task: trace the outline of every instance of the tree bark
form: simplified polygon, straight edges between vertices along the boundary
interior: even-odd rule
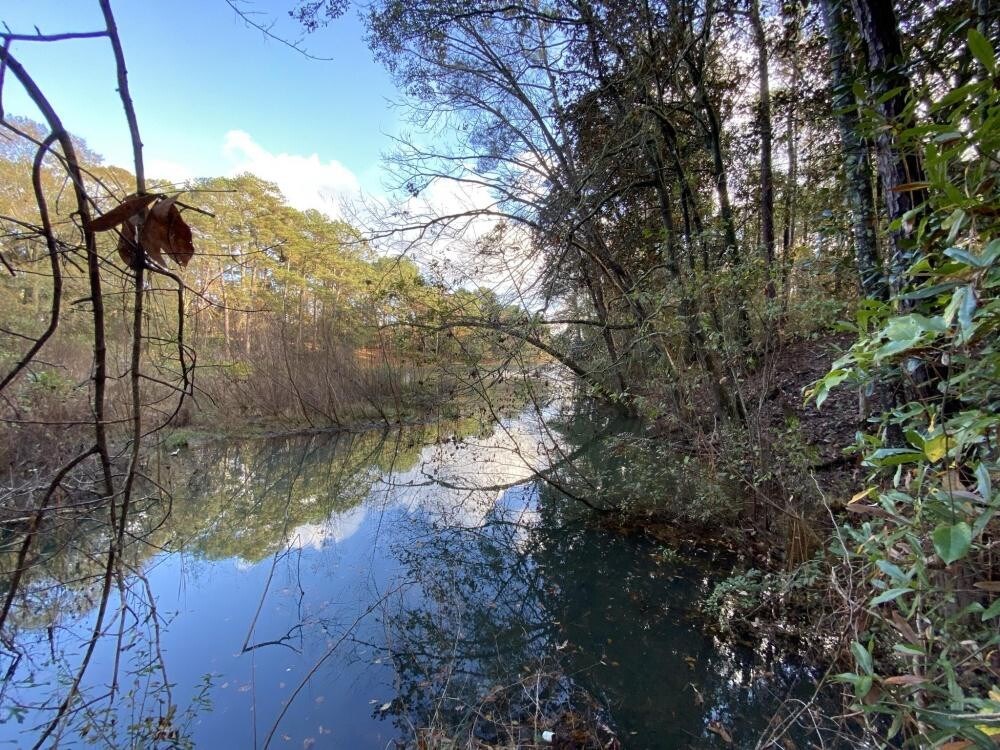
[[[767,42],[766,36],[760,14],[760,0],[750,0],[749,12],[757,53],[757,62],[759,85],[758,122],[760,133],[760,181],[761,243],[768,277],[765,289],[768,298],[775,298],[775,290],[773,273],[775,250],[774,187],[772,159],[773,140]]]
[[[907,110],[909,79],[903,68],[903,57],[897,18],[891,0],[851,0],[864,44],[871,83],[871,94],[883,123],[876,135],[877,163],[888,220],[894,222],[924,203],[928,194],[924,188],[911,189],[909,185],[924,182],[924,173],[918,154],[900,148],[896,134],[910,124],[913,115]],[[889,231],[890,251],[887,266],[889,291],[895,295],[903,287],[906,269],[912,264],[912,255],[906,226]]]
[[[887,299],[887,289],[879,256],[876,232],[876,215],[868,148],[861,131],[856,102],[851,85],[849,52],[846,41],[843,0],[821,0],[825,27],[827,34],[834,110],[836,114],[842,149],[842,162],[845,175],[848,204],[851,215],[855,260],[861,291],[868,298]]]

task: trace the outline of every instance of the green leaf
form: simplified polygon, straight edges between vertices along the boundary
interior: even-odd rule
[[[851,644],[851,651],[858,665],[865,674],[869,675],[873,674],[873,663],[871,655],[864,645],[855,640]]]
[[[974,268],[985,268],[989,266],[994,259],[986,255],[978,255],[959,247],[950,247],[944,251],[945,255],[961,263]]]
[[[969,286],[960,306],[959,305],[958,314],[959,326],[962,334],[959,340],[961,344],[968,340],[973,335],[975,328],[973,321],[973,317],[975,313],[977,302],[975,291],[973,287]]]
[[[943,432],[933,437],[926,438],[923,445],[923,452],[928,461],[934,463],[944,458],[947,453],[948,445],[948,437]]]
[[[907,587],[903,588],[892,588],[873,598],[870,602],[870,606],[875,606],[892,601],[907,593],[911,593],[912,589]]]
[[[845,380],[851,374],[847,369],[835,369],[831,371],[819,381],[811,393],[815,398],[817,408],[820,408],[829,394],[830,390]]]
[[[866,459],[865,464],[881,467],[887,467],[896,466],[907,463],[915,463],[924,460],[924,453],[904,448],[883,448],[875,451]]]
[[[955,288],[960,282],[956,281],[951,281],[920,288],[900,296],[900,299],[913,300],[924,299],[942,294]]]
[[[1000,615],[1000,598],[996,598],[986,610],[981,614],[981,621],[984,622]]]
[[[1000,257],[1000,238],[997,238],[990,241],[983,250],[980,257],[983,267],[990,265]]]
[[[975,475],[977,479],[977,488],[980,496],[989,501],[991,497],[992,491],[991,479],[985,463],[981,462],[976,466]]]
[[[883,572],[895,580],[905,581],[909,579],[898,566],[884,559],[880,559],[876,561],[876,566]]]
[[[871,691],[873,684],[873,677],[870,675],[864,675],[855,685],[855,696],[859,699],[863,699]]]
[[[955,210],[942,224],[942,228],[950,230],[946,241],[950,244],[954,242],[965,223],[966,215],[961,208]]]
[[[967,38],[969,48],[978,61],[988,70],[991,75],[996,75],[996,61],[994,52],[990,43],[983,34],[973,27],[969,29]]]
[[[950,564],[963,557],[968,553],[972,537],[971,530],[968,524],[964,522],[953,524],[939,524],[935,529],[932,535],[932,539],[935,550],[939,556],[946,564]]]
[[[973,82],[954,89],[935,102],[935,107],[948,107],[967,98],[978,86]]]

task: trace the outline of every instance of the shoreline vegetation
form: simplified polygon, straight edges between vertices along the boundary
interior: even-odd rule
[[[387,163],[399,195],[358,215],[359,226],[289,206],[277,186],[250,174],[171,185],[147,175],[122,47],[109,0],[95,0],[106,26],[90,35],[108,43],[135,159],[132,171],[108,165],[80,139],[19,58],[19,45],[64,41],[32,33],[0,32],[0,88],[17,85],[33,100],[39,120],[0,112],[0,320],[0,443],[3,586],[0,639],[16,665],[18,621],[32,606],[33,567],[45,564],[55,518],[102,519],[94,632],[36,742],[42,748],[76,711],[96,642],[111,626],[115,591],[123,602],[137,543],[130,524],[155,498],[149,456],[234,437],[391,430],[462,418],[490,425],[529,407],[541,415],[549,388],[566,390],[569,404],[544,429],[594,435],[539,475],[549,504],[585,509],[598,530],[654,538],[670,560],[711,542],[735,554],[732,574],[719,580],[700,606],[707,628],[734,639],[792,638],[825,674],[811,699],[788,699],[755,747],[782,747],[812,721],[816,742],[955,749],[995,747],[1000,735],[1000,235],[1000,17],[981,0],[631,3],[626,1],[473,4],[376,0],[363,8],[369,45],[397,82],[414,135],[399,138]],[[440,184],[474,186],[489,196],[489,206],[441,216],[419,199]],[[320,0],[287,8],[304,33],[337,20],[349,4]],[[588,703],[576,748],[618,743],[592,695]],[[455,739],[446,725],[415,728],[414,746],[448,747]],[[711,742],[732,744],[731,726],[707,726]],[[504,746],[529,747],[538,740],[510,728]]]

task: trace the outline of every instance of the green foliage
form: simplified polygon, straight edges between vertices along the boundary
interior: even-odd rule
[[[638,518],[646,517],[694,528],[720,530],[736,519],[741,506],[734,498],[734,481],[710,462],[701,461],[690,455],[678,455],[675,449],[662,441],[630,435],[621,435],[605,444],[606,457],[611,459],[611,466],[602,467],[602,474],[607,486],[615,488],[615,499],[626,516]],[[622,466],[628,466],[628,482],[622,481]]]
[[[749,631],[751,622],[756,618],[783,625],[786,631],[794,629],[795,624],[788,621],[795,612],[788,605],[794,603],[808,604],[808,598],[801,596],[804,592],[813,591],[821,580],[822,574],[821,560],[817,557],[807,561],[790,572],[767,572],[754,568],[739,572],[716,583],[702,605],[702,612],[724,631]]]
[[[997,490],[1000,383],[1000,298],[1000,250],[996,155],[1000,150],[1000,96],[989,78],[984,76],[932,102],[926,120],[900,135],[905,144],[921,150],[927,176],[928,203],[901,218],[897,227],[910,233],[914,261],[909,270],[909,286],[891,304],[868,300],[857,311],[858,342],[809,393],[821,405],[830,389],[846,382],[862,387],[889,386],[891,402],[877,418],[875,434],[859,436],[859,448],[871,473],[868,487],[856,495],[848,508],[867,521],[841,526],[835,550],[850,573],[872,623],[850,644],[856,669],[838,678],[853,685],[856,709],[869,719],[868,728],[884,742],[901,736],[916,747],[940,746],[957,738],[992,748],[990,736],[1000,731],[1000,694],[991,658],[1000,642],[995,619],[1000,612],[994,563],[1000,494]],[[968,33],[971,53],[991,74],[996,66],[992,49],[979,32]]]

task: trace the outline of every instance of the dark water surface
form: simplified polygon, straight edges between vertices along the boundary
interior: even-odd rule
[[[147,470],[162,488],[139,508],[129,560],[135,571],[114,597],[70,722],[54,736],[60,747],[388,748],[429,726],[494,742],[511,725],[523,733],[541,705],[565,714],[585,696],[594,718],[609,725],[627,748],[725,747],[715,727],[724,726],[739,746],[751,746],[783,697],[809,682],[811,671],[779,656],[768,643],[740,648],[704,633],[693,611],[725,566],[694,549],[668,554],[654,542],[605,534],[584,523],[577,505],[535,477],[535,471],[570,466],[586,437],[547,432],[529,411],[519,417],[485,424],[474,421],[399,432],[279,438],[161,451]],[[0,746],[32,747],[83,656],[96,615],[104,527],[97,521],[58,531],[15,619],[16,639],[3,648]],[[115,673],[113,707],[106,700]]]

